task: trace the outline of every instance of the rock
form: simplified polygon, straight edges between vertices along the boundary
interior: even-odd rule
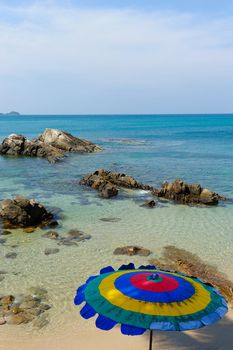
[[[48,292],[45,288],[39,287],[32,287],[29,289],[30,291],[33,295],[33,299],[34,299],[34,295],[35,296],[42,299],[46,299],[47,297]]]
[[[110,218],[101,218],[98,220],[105,222],[109,222],[113,223],[121,221],[121,219],[116,217],[117,218],[113,217],[108,217]]]
[[[141,247],[135,246],[126,246],[124,247],[120,247],[115,249],[114,254],[115,255],[126,255],[131,256],[135,255],[144,256],[149,256],[151,253],[151,251],[147,249]]]
[[[5,319],[0,317],[0,325],[2,325],[6,324],[6,320]]]
[[[46,226],[50,227],[48,228],[53,228],[59,225],[59,223],[55,220],[50,220],[52,221],[48,222]]]
[[[12,234],[12,232],[7,230],[5,230],[0,234],[3,235],[8,235]]]
[[[138,182],[131,176],[127,175],[123,173],[117,173],[101,169],[85,176],[80,182],[81,186],[82,185],[88,186],[99,191],[101,196],[108,198],[118,195],[118,188],[141,189],[152,190],[152,187],[142,184]]]
[[[91,239],[91,235],[85,234],[84,232],[77,230],[72,229],[68,231],[68,240],[71,239],[77,241],[82,241]],[[65,239],[66,241],[66,238]]]
[[[162,257],[158,259],[151,259],[150,262],[153,265],[165,270],[172,270],[180,272],[192,276],[199,278],[207,283],[211,283],[213,285],[218,288],[222,295],[233,305],[233,283],[227,279],[225,275],[219,271],[218,271],[217,267],[206,263],[196,255],[184,249],[181,249],[174,246],[165,246]]]
[[[19,295],[15,297],[10,295],[0,298],[0,325],[6,323],[10,324],[17,325],[30,322],[43,313],[51,308],[51,306],[45,303],[41,303],[41,299],[34,297],[30,295],[24,296],[26,295]],[[36,287],[35,290],[36,292],[40,292],[44,295],[47,294],[47,291]]]
[[[140,183],[138,182],[132,177],[123,173],[117,173],[100,169],[91,174],[86,175],[80,182],[80,184],[89,186],[94,188],[98,188],[103,182],[109,182],[119,187],[143,189],[145,187]]]
[[[38,157],[45,158],[52,162],[56,161],[64,156],[64,152],[49,145],[46,145],[36,139],[32,141],[29,140],[22,135],[12,134],[5,138],[0,146],[0,155],[17,156],[23,156]]]
[[[10,315],[6,317],[7,324],[18,325],[25,323],[28,323],[34,319],[35,318],[31,315],[27,313],[21,312],[21,313],[14,315]]]
[[[46,232],[46,233],[42,235],[42,237],[52,239],[56,239],[60,236],[59,235],[56,231],[50,231]]]
[[[148,201],[142,205],[143,207],[154,208],[156,206],[156,202],[154,200],[150,200]]]
[[[43,314],[43,310],[42,310],[39,308],[31,308],[33,309],[28,309],[27,312],[28,313],[31,315],[35,316],[39,316],[42,312]]]
[[[66,132],[54,129],[45,129],[44,133],[37,139],[47,145],[50,145],[58,149],[68,152],[80,152],[78,153],[90,152],[88,153],[95,152],[103,150],[98,146],[88,141],[84,140],[82,140]]]
[[[32,227],[43,226],[48,224],[52,221],[53,217],[51,213],[47,211],[45,207],[41,204],[32,199],[28,199],[20,196],[17,196],[14,200],[7,199],[0,202],[0,217],[3,221],[4,228],[23,228]]]
[[[11,253],[7,253],[5,256],[5,258],[10,259],[15,259],[17,257],[17,253],[13,252],[9,252]]]
[[[44,311],[46,311],[52,308],[51,307],[51,306],[47,304],[40,304],[40,309]]]
[[[49,255],[56,254],[60,251],[59,250],[58,248],[46,248],[44,252],[45,255]]]
[[[77,246],[79,245],[75,242],[69,239],[64,239],[62,240],[57,244],[61,246],[61,245],[70,246]]]
[[[0,244],[5,244],[6,240],[7,239],[0,239]]]
[[[15,298],[15,297],[11,295],[6,295],[8,296],[3,296],[5,297],[1,298],[1,304],[4,305],[10,305],[14,302]]]
[[[107,183],[100,187],[100,195],[105,198],[110,198],[116,196],[118,193],[118,188],[117,190],[116,186],[109,182],[107,182]]]
[[[33,322],[33,326],[38,329],[39,329],[43,328],[48,325],[49,321],[48,320],[47,315],[43,314],[35,320]]]
[[[5,138],[0,146],[0,155],[17,156],[23,156],[38,157],[45,158],[51,162],[55,162],[60,159],[63,158],[66,152],[94,152],[102,150],[100,147],[88,141],[79,139],[63,131],[58,130],[54,129],[45,129],[42,135],[32,140],[28,139],[22,135],[12,134]]]
[[[0,282],[2,282],[3,281],[5,277],[1,275],[0,276]]]
[[[15,305],[11,307],[11,311],[13,314],[17,314],[23,311],[24,310],[17,305]]]
[[[181,180],[178,179],[173,182],[169,183],[165,182],[160,190],[153,191],[154,194],[160,197],[172,200],[179,203],[186,204],[198,204],[213,205],[217,205],[220,199],[224,199],[216,193],[203,188],[198,184],[188,184]]]
[[[26,233],[33,233],[35,231],[35,227],[27,227],[22,230]]]
[[[20,306],[21,309],[32,309],[38,307],[40,303],[40,301],[36,299],[31,299],[33,300],[27,300],[29,301],[26,300],[21,303]]]

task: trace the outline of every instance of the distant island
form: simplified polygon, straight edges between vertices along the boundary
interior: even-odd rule
[[[19,116],[20,114],[21,113],[14,111],[10,111],[12,112],[4,113],[0,113],[0,116]]]

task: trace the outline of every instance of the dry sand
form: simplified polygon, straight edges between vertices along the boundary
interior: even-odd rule
[[[123,336],[117,328],[108,332],[95,329],[93,322],[93,328],[81,332],[67,331],[58,335],[34,338],[30,338],[22,340],[16,339],[10,339],[6,341],[0,341],[0,350],[94,350],[141,350],[148,349],[149,332],[142,336],[132,337]],[[223,350],[233,350],[233,310],[231,310],[225,318],[216,324],[202,329],[198,331],[192,331],[183,333],[177,332],[154,332],[154,338],[153,349],[166,350]]]

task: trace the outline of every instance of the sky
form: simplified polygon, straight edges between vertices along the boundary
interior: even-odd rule
[[[0,0],[0,112],[15,110],[23,114],[140,114],[195,113],[233,113],[233,0],[63,0],[6,0]]]

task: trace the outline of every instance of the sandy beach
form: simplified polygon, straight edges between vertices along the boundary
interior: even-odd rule
[[[148,348],[149,332],[142,336],[131,337],[123,336],[118,328],[108,332],[101,331],[95,328],[94,321],[89,329],[79,331],[77,326],[77,331],[64,329],[59,333],[35,337],[28,336],[22,340],[16,339],[1,340],[0,350],[17,350],[21,349],[26,350],[90,350],[96,348],[103,350],[143,350]],[[233,333],[233,308],[228,313],[226,317],[216,324],[196,331],[180,332],[154,332],[154,336],[153,349],[168,350],[228,350],[232,349]]]

